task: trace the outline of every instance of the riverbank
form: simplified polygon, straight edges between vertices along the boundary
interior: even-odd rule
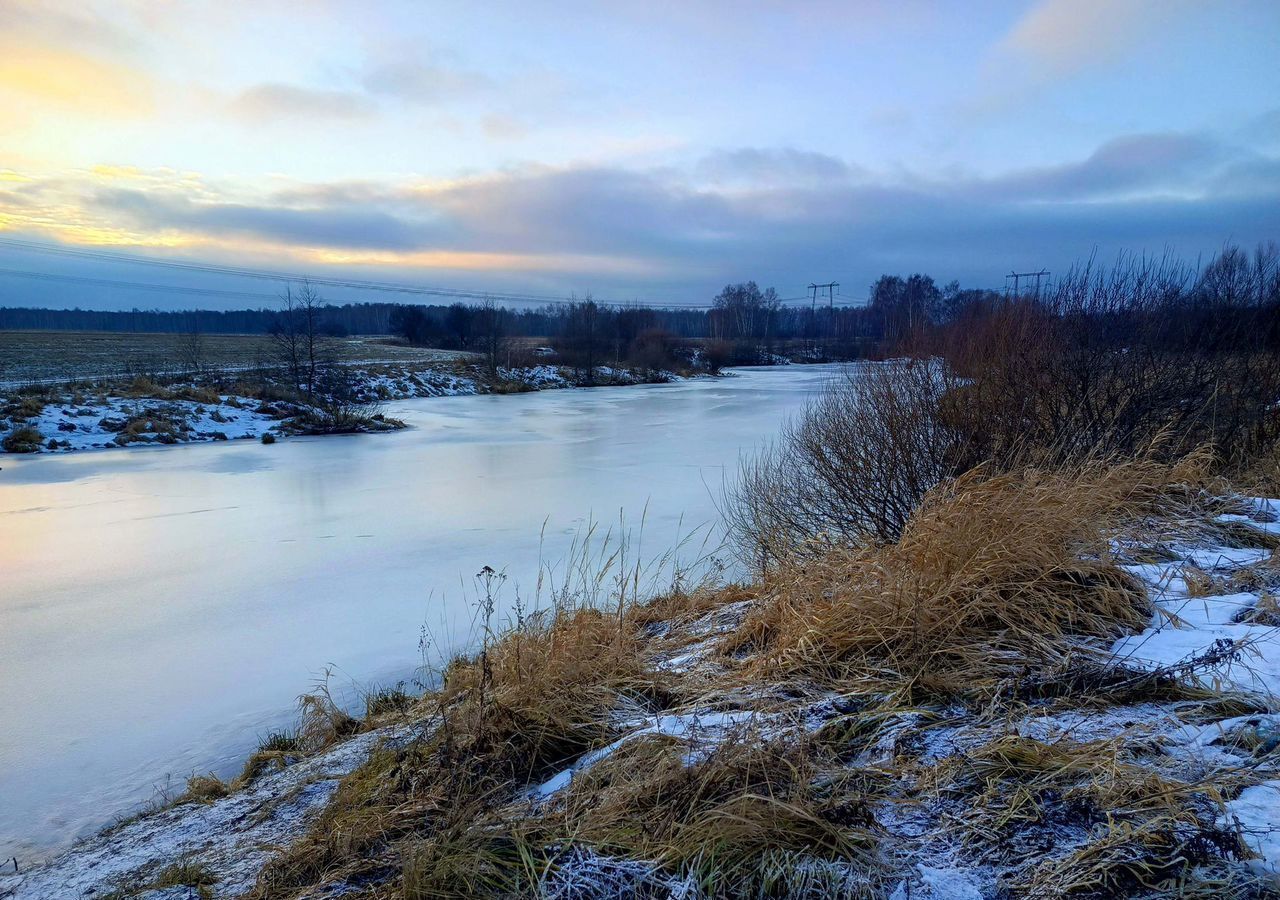
[[[1055,896],[1270,896],[1280,864],[1280,650],[1276,644],[1280,502],[1239,496],[1192,472],[1137,464],[1067,476],[1046,474],[970,482],[936,496],[916,513],[897,546],[831,552],[746,585],[687,585],[646,602],[583,608],[567,598],[445,669],[442,689],[420,698],[374,694],[358,722],[315,695],[288,750],[267,752],[236,781],[197,779],[180,803],[99,836],[43,866],[0,882],[14,900],[115,891],[129,898],[185,878],[190,888],[152,895],[274,898],[467,896],[538,892],[553,897],[863,896],[944,900]]]
[[[456,362],[423,366],[390,365],[347,367],[329,373],[329,381],[340,380],[340,386],[307,394],[282,383],[279,376],[213,373],[156,380],[145,376],[65,384],[36,384],[0,393],[0,453],[40,453],[245,439],[273,440],[295,434],[375,433],[400,429],[405,424],[380,412],[383,403],[417,398],[514,393],[585,386],[623,386],[647,383],[669,383],[685,377],[672,372],[600,367],[588,372],[557,366],[501,367],[491,372],[479,365]]]

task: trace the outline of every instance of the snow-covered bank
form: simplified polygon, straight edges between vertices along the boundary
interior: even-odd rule
[[[48,453],[157,443],[164,444],[257,438],[279,424],[279,417],[260,411],[257,401],[226,394],[213,404],[186,400],[150,400],[138,398],[99,397],[79,405],[71,402],[46,404],[40,414],[24,423],[45,439],[42,449]]]
[[[234,380],[225,386],[218,379],[205,378],[157,385],[149,382],[139,389],[136,382],[78,388],[50,385],[0,395],[0,452],[37,453],[257,438],[270,432],[274,437],[309,428],[294,421],[307,416],[306,404],[272,399],[274,392],[268,389],[252,394],[229,392],[224,388],[241,385]],[[561,367],[542,365],[522,368],[502,368],[491,374],[473,366],[462,369],[396,367],[356,368],[344,372],[352,403],[375,407],[378,403],[418,398],[532,391],[591,385],[605,386],[678,381],[682,377],[670,372],[638,372],[599,366],[590,377]],[[370,416],[367,425],[345,430],[389,431],[396,425]]]
[[[402,743],[412,735],[408,729],[389,727],[359,735],[327,751],[274,774],[263,776],[244,789],[210,803],[188,802],[142,816],[101,833],[48,862],[17,874],[0,874],[0,898],[7,900],[43,900],[101,896],[115,890],[130,890],[148,884],[161,869],[180,860],[206,867],[216,879],[216,896],[235,898],[251,888],[262,865],[280,847],[299,837],[332,796],[342,777],[361,765],[375,747]]]

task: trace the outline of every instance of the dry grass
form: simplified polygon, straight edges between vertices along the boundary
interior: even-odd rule
[[[1244,494],[1256,497],[1280,499],[1280,444],[1266,452],[1258,454],[1241,462],[1231,474],[1232,483]]]
[[[195,775],[188,779],[186,792],[177,802],[210,803],[228,795],[233,787],[214,774],[210,773],[203,775]]]
[[[37,452],[41,447],[42,437],[38,429],[23,426],[13,430],[0,441],[0,449],[10,453],[30,453]]]
[[[534,617],[499,641],[489,642],[477,657],[455,661],[445,673],[443,690],[420,701],[418,714],[436,723],[428,736],[404,749],[379,753],[345,782],[311,834],[264,870],[256,896],[282,898],[344,862],[360,866],[384,853],[392,860],[432,858],[440,866],[443,852],[457,853],[456,841],[479,839],[472,831],[485,825],[469,802],[489,809],[511,799],[512,791],[612,738],[611,714],[622,702],[647,706],[662,697],[661,677],[646,665],[638,638],[619,615],[588,609]],[[419,896],[434,896],[420,865],[407,866]],[[446,840],[452,829],[463,828],[454,840]],[[413,847],[392,845],[412,839]]]
[[[301,719],[297,733],[292,738],[297,748],[307,753],[319,752],[346,738],[361,731],[361,723],[333,700],[328,685],[330,674],[327,670],[312,692],[299,696]]]
[[[1180,574],[1186,586],[1188,596],[1194,598],[1202,598],[1218,593],[1218,586],[1212,576],[1193,563],[1187,563],[1180,567]]]
[[[0,417],[8,417],[15,422],[35,418],[41,415],[48,399],[45,395],[16,394],[0,408]]]
[[[237,788],[251,783],[257,778],[271,769],[281,770],[299,759],[304,755],[301,741],[296,733],[287,730],[268,733],[260,742],[257,750],[247,759],[240,776],[233,786]]]
[[[1155,500],[1171,471],[1153,464],[1134,463],[1116,466],[1088,466],[1069,473],[1036,471],[986,478],[977,472],[932,492],[907,523],[896,545],[836,551],[787,562],[768,577],[771,599],[751,615],[731,641],[736,649],[758,649],[760,665],[833,682],[875,676],[901,678],[944,690],[977,688],[1035,665],[1059,664],[1080,639],[1113,636],[1145,626],[1151,612],[1143,590],[1108,559],[1108,530]]]
[[[948,797],[967,811],[938,826],[976,854],[1029,853],[1010,896],[1113,896],[1177,881],[1207,897],[1211,888],[1235,889],[1226,861],[1242,852],[1237,838],[1213,825],[1224,796],[1240,779],[1187,780],[1151,766],[1137,740],[1045,744],[998,730],[1034,705],[1177,702],[1215,719],[1240,713],[1218,694],[1184,686],[1167,673],[1136,680],[1133,673],[1105,670],[1091,648],[1151,619],[1146,595],[1110,558],[1113,532],[1150,526],[1154,541],[1168,538],[1162,517],[1185,515],[1187,527],[1208,528],[1219,509],[1198,486],[1204,465],[1194,459],[1182,468],[1139,462],[995,475],[977,472],[930,492],[893,545],[825,548],[782,561],[761,584],[672,589],[643,604],[636,574],[610,554],[591,577],[585,551],[573,578],[551,587],[554,609],[525,616],[501,636],[488,629],[496,573],[488,571],[480,651],[447,666],[440,689],[416,699],[394,689],[368,693],[364,724],[341,711],[322,686],[306,699],[297,745],[313,751],[369,724],[404,718],[421,724],[420,736],[406,745],[383,747],[347,778],[306,835],[265,867],[252,896],[264,900],[316,896],[322,885],[368,885],[373,897],[432,898],[540,896],[554,885],[575,884],[583,854],[622,862],[620,896],[662,896],[657,885],[683,879],[711,897],[867,897],[887,894],[900,861],[886,855],[873,810],[888,799],[917,805]],[[543,803],[532,799],[531,788],[617,740],[644,717],[695,709],[797,710],[806,698],[831,698],[836,712],[816,734],[785,717],[713,739],[647,734],[623,740]],[[690,673],[663,670],[654,661],[741,600],[755,605],[714,666]],[[919,758],[927,728],[953,726],[955,698],[979,701],[993,738],[937,768]],[[1074,843],[1036,855],[1028,836],[1070,827]],[[1189,878],[1190,866],[1203,862],[1213,876]]]
[[[659,624],[682,625],[729,604],[755,600],[759,590],[754,586],[742,584],[715,586],[704,584],[689,590],[677,589],[665,592],[629,608],[626,613],[629,622],[636,627],[645,628]]]
[[[869,896],[882,873],[875,851],[865,782],[856,773],[835,763],[815,742],[771,740],[749,730],[728,738],[691,763],[684,742],[657,736],[631,741],[575,781],[559,809],[547,817],[546,826],[607,854],[653,861],[668,871],[691,877],[711,897],[843,897],[851,892]]]
[[[321,883],[373,881],[387,897],[423,898],[535,896],[568,878],[584,852],[633,864],[627,890],[636,896],[674,878],[696,883],[710,897],[878,897],[894,882],[871,809],[887,798],[961,797],[970,811],[949,824],[965,846],[1005,851],[1001,842],[1060,824],[1077,828],[1075,848],[1030,859],[1016,895],[1099,894],[1186,876],[1185,859],[1220,861],[1240,849],[1211,824],[1228,782],[1188,783],[1145,767],[1123,742],[1045,744],[1006,734],[936,769],[918,764],[912,743],[945,719],[943,698],[979,699],[993,719],[1024,714],[1032,681],[1058,691],[1027,702],[1043,704],[1072,691],[1105,702],[1216,701],[1206,691],[1194,696],[1166,675],[1137,683],[1130,673],[1087,670],[1098,642],[1147,625],[1151,612],[1145,593],[1109,558],[1113,530],[1196,507],[1198,467],[1135,462],[993,476],[979,472],[932,491],[906,525],[897,544],[858,549],[830,548],[783,562],[762,584],[672,590],[645,604],[574,608],[562,587],[554,611],[523,618],[503,636],[485,630],[480,652],[447,667],[441,689],[413,702],[406,714],[425,724],[422,736],[405,747],[379,750],[343,783],[308,835],[265,868],[253,895],[261,900],[307,896]],[[757,727],[707,741],[653,734],[629,738],[543,804],[530,800],[529,788],[620,737],[619,719],[737,702],[762,712],[834,689],[841,691],[837,715],[815,734],[793,724],[767,734]],[[741,629],[729,637],[725,675],[662,671],[652,663],[688,631],[657,624],[705,622],[719,607],[756,600]],[[331,701],[315,700],[317,746],[334,737]],[[398,696],[368,705],[373,718],[402,713],[405,701]],[[579,578],[588,593],[601,590],[600,579]],[[1195,512],[1210,522],[1216,505]]]

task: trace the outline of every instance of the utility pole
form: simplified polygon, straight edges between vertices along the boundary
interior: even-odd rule
[[[1044,269],[1034,272],[1027,272],[1019,273],[1015,271],[1011,271],[1006,277],[1006,299],[1008,296],[1008,282],[1011,277],[1014,281],[1013,294],[1015,300],[1020,296],[1019,287],[1021,278],[1035,278],[1035,297],[1040,298],[1041,278],[1050,274],[1050,272]]]
[[[812,293],[811,302],[811,314],[814,318],[816,332],[816,300],[819,290],[825,290],[828,296],[829,314],[829,322],[830,338],[834,338],[834,289],[840,285],[836,282],[822,284],[810,283],[808,287]]]

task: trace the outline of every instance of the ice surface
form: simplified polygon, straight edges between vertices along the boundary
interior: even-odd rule
[[[498,620],[509,613],[516,585],[530,604],[541,568],[561,566],[570,545],[592,518],[617,532],[620,510],[636,534],[629,558],[658,556],[694,533],[686,558],[701,554],[702,527],[718,519],[711,490],[746,452],[771,433],[837,370],[827,367],[751,370],[732,378],[593,390],[423,399],[388,404],[387,412],[414,426],[394,434],[292,438],[270,447],[244,440],[218,446],[151,447],[139,452],[0,455],[0,682],[5,688],[5,725],[0,735],[0,859],[15,855],[25,864],[47,850],[65,846],[199,771],[233,775],[263,733],[292,724],[296,700],[333,663],[335,694],[358,702],[355,687],[413,677],[422,660],[418,642],[425,625],[430,637],[429,662],[466,645],[473,635],[473,574],[488,564],[510,575],[499,601]]]

